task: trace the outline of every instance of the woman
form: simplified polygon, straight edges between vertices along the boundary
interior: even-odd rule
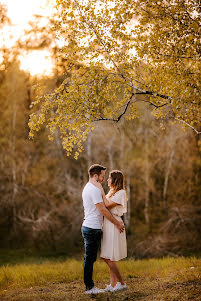
[[[119,290],[126,289],[126,284],[124,283],[116,262],[126,257],[127,257],[127,250],[126,235],[125,231],[121,234],[115,226],[115,225],[105,218],[104,217],[103,228],[103,235],[101,245],[101,252],[100,257],[104,259],[110,270],[110,283],[105,290],[108,291],[115,291]],[[108,194],[105,197],[105,194],[101,184],[97,182],[97,187],[101,189],[102,194],[105,205],[110,211],[117,220],[121,220],[122,215],[127,212],[127,201],[126,192],[124,186],[124,177],[121,171],[114,170],[110,172],[108,180],[108,185],[110,189]]]

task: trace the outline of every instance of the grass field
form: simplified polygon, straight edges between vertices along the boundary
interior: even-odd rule
[[[118,300],[151,300],[155,301],[164,300],[178,301],[191,300],[201,300],[201,260],[195,257],[185,258],[184,257],[143,260],[136,260],[130,259],[119,262],[119,266],[128,287],[126,291],[114,293],[107,293],[90,296],[84,294],[84,289],[82,271],[82,259],[65,259],[61,257],[55,260],[53,258],[49,259],[29,257],[27,262],[25,256],[20,264],[19,260],[10,263],[4,264],[0,267],[0,300],[14,301],[45,300],[62,300],[99,300]],[[106,264],[100,260],[95,263],[94,270],[94,278],[96,286],[102,288],[109,283],[109,274]]]

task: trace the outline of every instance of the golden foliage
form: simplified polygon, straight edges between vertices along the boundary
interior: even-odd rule
[[[159,118],[166,116],[187,123],[193,128],[200,126],[201,115],[200,108],[200,56],[199,41],[200,31],[199,27],[200,9],[198,1],[141,1],[121,0],[109,1],[101,0],[97,1],[87,0],[57,0],[57,6],[59,19],[54,29],[65,38],[66,44],[63,50],[66,61],[66,71],[69,75],[59,88],[53,93],[42,98],[39,112],[31,114],[30,123],[30,138],[45,122],[50,131],[50,140],[54,137],[55,127],[60,130],[63,145],[68,155],[75,151],[76,159],[82,149],[83,142],[87,139],[88,134],[93,128],[94,122],[98,120],[112,120],[118,122],[125,113],[128,120],[138,117],[135,105],[136,99],[135,94],[150,95],[149,103],[154,107],[154,114]]]

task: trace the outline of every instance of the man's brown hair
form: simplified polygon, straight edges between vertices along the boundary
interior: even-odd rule
[[[98,164],[93,164],[88,170],[89,177],[93,177],[96,173],[98,176],[100,175],[102,170],[106,170],[106,167],[103,166]]]

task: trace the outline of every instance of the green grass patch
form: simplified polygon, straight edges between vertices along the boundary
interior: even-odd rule
[[[186,258],[184,257],[174,258],[169,257],[161,259],[137,260],[130,259],[119,261],[118,265],[128,286],[128,291],[119,293],[114,299],[114,294],[107,295],[109,297],[99,296],[95,299],[100,300],[136,300],[140,299],[145,300],[187,300],[193,293],[195,301],[198,296],[198,292],[200,292],[201,276],[201,260],[195,257]],[[83,274],[82,268],[83,264],[82,260],[69,258],[63,261],[55,261],[47,260],[41,263],[37,262],[33,263],[23,263],[12,265],[3,265],[0,269],[0,300],[18,301],[19,300],[72,300],[90,300],[91,297],[84,295]],[[105,283],[109,283],[109,273],[107,265],[100,259],[94,264],[94,279],[97,286],[104,288]]]
[[[22,264],[17,264],[12,266],[8,265],[5,265],[0,268],[0,288],[15,287],[26,287],[38,285],[44,285],[50,282],[69,282],[82,279],[83,275],[82,267],[83,263],[81,260],[72,259],[68,259],[63,262],[46,261],[42,263]],[[193,257],[189,258],[179,257],[181,258],[173,258],[169,257],[161,259],[137,260],[130,259],[122,261],[118,263],[120,269],[125,279],[129,279],[141,277],[153,280],[159,278],[170,278],[175,281],[187,281],[201,278],[201,260]],[[108,266],[101,260],[98,260],[94,266],[94,279],[98,281],[109,280]]]

